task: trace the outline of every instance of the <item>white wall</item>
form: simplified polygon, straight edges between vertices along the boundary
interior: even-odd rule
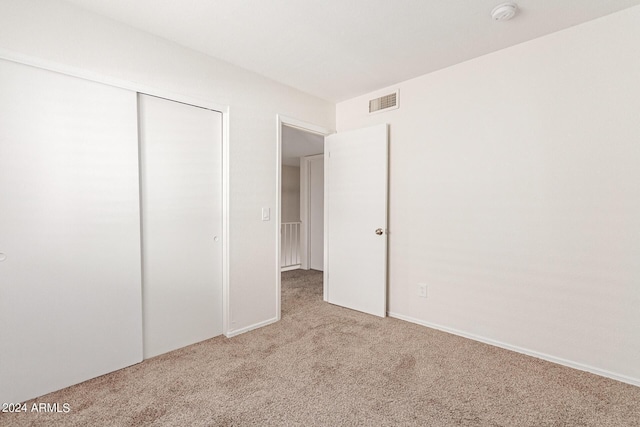
[[[231,333],[276,318],[276,237],[280,227],[275,221],[261,222],[261,207],[270,207],[274,213],[276,196],[276,114],[282,114],[330,128],[335,128],[335,106],[329,103],[255,74],[172,43],[56,0],[1,0],[0,5],[0,52],[30,57],[53,62],[66,67],[207,100],[230,106],[230,297]],[[252,268],[245,268],[250,260]]]
[[[295,222],[300,221],[300,167],[282,165],[282,179],[281,184],[282,188],[281,199],[281,218],[282,222]]]
[[[640,7],[636,7],[390,87],[400,89],[400,109],[368,116],[367,101],[385,91],[348,100],[337,105],[337,131],[390,122],[390,269],[389,312],[409,320],[454,331],[640,385],[640,42]],[[417,297],[417,282],[428,283],[428,299]]]

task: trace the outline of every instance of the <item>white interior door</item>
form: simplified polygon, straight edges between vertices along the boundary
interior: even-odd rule
[[[325,299],[330,303],[380,316],[386,316],[387,274],[387,232],[388,156],[388,130],[386,124],[332,135],[325,138],[325,231],[326,241],[325,268]]]
[[[21,402],[142,361],[142,336],[138,159],[136,93],[28,66],[0,60],[0,402]]]
[[[144,357],[148,358],[222,334],[222,113],[147,95],[139,95],[139,103],[142,204],[144,351]]]
[[[324,267],[324,155],[315,156],[309,162],[309,261],[310,259],[309,267],[315,270],[322,271]]]

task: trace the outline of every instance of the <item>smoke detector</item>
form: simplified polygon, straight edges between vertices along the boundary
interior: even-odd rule
[[[514,17],[518,9],[517,4],[512,2],[506,2],[508,3],[503,3],[497,6],[492,10],[491,15],[494,21],[505,21],[510,19]]]

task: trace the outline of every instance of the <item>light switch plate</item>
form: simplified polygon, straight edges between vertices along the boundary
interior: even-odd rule
[[[269,221],[270,219],[270,208],[262,208],[262,221]]]

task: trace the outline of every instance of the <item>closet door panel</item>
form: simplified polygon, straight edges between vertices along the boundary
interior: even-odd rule
[[[48,71],[0,60],[0,254],[0,319],[0,402],[20,402],[133,364],[142,360],[141,268],[136,93]]]
[[[140,140],[142,196],[144,352],[144,357],[148,358],[222,334],[222,239],[222,143],[222,115],[218,112],[151,96],[140,94],[139,100]]]

